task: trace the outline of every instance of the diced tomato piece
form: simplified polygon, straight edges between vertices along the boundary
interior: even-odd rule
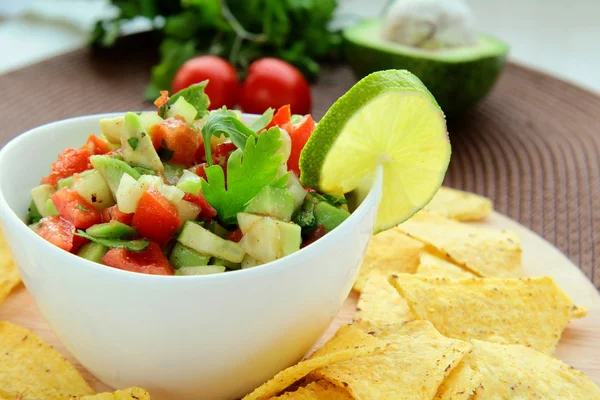
[[[212,158],[213,164],[220,165],[225,171],[229,157],[233,151],[234,151],[238,148],[231,142],[227,142],[219,144],[216,147]]]
[[[104,264],[111,267],[134,272],[157,275],[173,275],[174,271],[172,266],[162,252],[160,247],[157,243],[151,242],[147,249],[141,252],[136,252],[121,248],[112,248],[104,255],[103,260]]]
[[[141,236],[147,238],[160,244],[165,244],[171,239],[178,230],[182,222],[178,216],[176,207],[166,198],[154,188],[149,188],[142,196],[139,201],[138,206],[132,220],[132,226],[137,229]]]
[[[85,147],[87,147],[93,154],[100,155],[108,153],[111,151],[111,146],[107,141],[102,139],[97,136],[92,134],[88,138]]]
[[[265,128],[265,130],[270,128],[274,126],[281,126],[289,122],[291,118],[291,109],[290,104],[280,107],[274,115],[271,121]]]
[[[79,229],[86,229],[92,225],[100,223],[102,220],[101,214],[76,191],[67,187],[65,187],[54,193],[50,198],[62,217]]]
[[[155,105],[159,108],[166,104],[168,102],[169,98],[168,93],[169,95],[169,92],[165,90],[161,90],[160,93],[160,97],[158,98],[154,101],[154,105]]]
[[[94,154],[86,147],[79,149],[68,148],[62,151],[55,162],[51,165],[51,173],[42,179],[41,183],[43,184],[47,183],[55,186],[59,180],[70,176],[75,173],[79,173],[92,168],[89,158]]]
[[[40,221],[36,230],[37,234],[54,245],[70,252],[76,252],[84,244],[88,242],[87,239],[75,235],[76,228],[73,224],[58,215],[52,215],[44,218]]]
[[[240,242],[243,236],[242,230],[238,228],[238,229],[228,234],[226,239],[235,242]]]
[[[197,205],[201,208],[200,216],[209,218],[213,218],[217,215],[217,211],[211,206],[205,198],[202,193],[196,195],[188,193],[185,193],[183,200],[190,202]]]
[[[198,146],[195,153],[195,159],[197,163],[202,163],[206,161],[206,151],[204,143],[202,136],[198,135]]]
[[[110,222],[111,220],[115,220],[122,223],[131,226],[134,214],[132,213],[124,213],[119,210],[118,205],[113,206],[108,208],[102,211],[102,216],[103,222]]]
[[[200,137],[196,131],[187,124],[183,118],[176,116],[165,120],[153,126],[150,132],[154,146],[157,150],[163,148],[173,152],[171,157],[168,161],[178,164],[183,164],[189,168],[194,162],[196,158],[196,153],[200,141]]]
[[[315,122],[311,115],[306,115],[299,123],[293,124],[289,122],[281,127],[289,133],[291,140],[291,152],[287,162],[288,170],[294,171],[299,177],[300,175],[299,162],[300,154],[306,143],[314,131],[315,127]]]
[[[195,171],[196,175],[197,175],[205,180],[208,180],[207,177],[205,170],[208,166],[208,164],[206,163],[202,163],[197,166]]]
[[[302,245],[301,247],[303,248],[313,243],[324,236],[327,232],[325,228],[321,225],[320,225],[315,228],[315,229],[309,236],[306,240]]]

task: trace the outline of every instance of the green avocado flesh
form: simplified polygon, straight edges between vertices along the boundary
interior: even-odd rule
[[[406,69],[418,76],[431,92],[446,115],[452,116],[463,112],[474,105],[492,89],[506,62],[508,46],[500,40],[484,34],[480,34],[478,44],[474,46],[439,50],[424,50],[390,42],[383,37],[380,19],[368,19],[344,31],[344,51],[347,60],[358,77],[361,78],[375,71],[390,69]]]

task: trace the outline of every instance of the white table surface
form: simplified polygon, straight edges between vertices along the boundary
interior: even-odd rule
[[[481,0],[468,0],[478,20],[479,29],[495,35],[508,42],[511,47],[511,59],[547,72],[599,93],[600,89],[600,0],[505,0],[501,1]],[[87,33],[96,17],[110,12],[106,0],[0,0],[0,15],[5,16],[0,22],[0,74],[55,56],[86,45]],[[344,15],[377,16],[387,0],[340,0],[339,14]]]

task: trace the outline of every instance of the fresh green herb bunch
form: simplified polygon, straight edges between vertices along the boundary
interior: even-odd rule
[[[168,88],[178,68],[187,60],[199,54],[212,54],[227,58],[243,75],[250,63],[256,59],[269,56],[280,58],[296,66],[309,79],[315,78],[319,71],[319,62],[337,56],[341,36],[328,28],[338,1],[336,0],[111,0],[120,12],[115,19],[98,21],[92,34],[92,43],[103,46],[111,46],[119,37],[123,23],[138,17],[149,18],[162,35],[159,64],[153,67],[150,83],[144,96],[152,101],[159,95],[158,90]]]

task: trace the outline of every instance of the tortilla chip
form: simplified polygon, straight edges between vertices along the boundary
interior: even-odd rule
[[[366,283],[358,300],[357,311],[354,316],[355,323],[365,329],[369,329],[373,326],[410,321],[416,319],[412,313],[406,301],[388,281],[388,276],[381,271],[377,270],[372,270],[367,277]]]
[[[346,326],[341,328],[331,340],[324,345],[332,351],[322,352],[323,348],[314,353],[310,358],[284,370],[275,375],[272,379],[265,383],[243,398],[245,400],[251,400],[266,399],[276,395],[314,370],[339,362],[371,355],[384,350],[385,343],[371,336],[366,334],[356,327],[350,326]]]
[[[317,381],[311,383],[292,392],[287,392],[277,397],[273,397],[272,399],[295,400],[351,400],[353,399],[346,390],[333,385],[325,381]]]
[[[572,314],[572,318],[574,318],[578,319],[586,317],[589,311],[586,307],[574,305],[573,307]]]
[[[473,340],[474,349],[470,355],[466,356],[464,362],[469,364],[483,376],[482,386],[478,389],[474,398],[478,400],[497,399],[600,399],[600,388],[582,373],[558,360],[521,345],[501,345],[477,340]]]
[[[95,395],[91,395],[79,397],[76,398],[79,400],[150,400],[151,398],[149,394],[146,390],[136,387],[120,390],[114,392],[100,393]]]
[[[522,251],[520,241],[513,232],[489,229],[462,223],[427,213],[422,212],[398,226],[399,230],[412,237],[422,241],[434,249],[427,249],[434,254],[438,253],[480,277],[493,277],[512,278],[521,276],[521,257]]]
[[[14,263],[7,243],[4,237],[1,228],[0,231],[0,304],[12,290],[15,287],[21,282],[21,279],[18,271]]]
[[[491,200],[485,197],[472,193],[449,188],[447,187],[441,187],[430,202],[424,208],[426,211],[438,214],[442,216],[464,222],[473,221],[479,221],[488,217],[491,213],[493,209],[493,204]]]
[[[471,366],[463,361],[452,371],[439,387],[434,400],[469,400],[476,390],[482,383],[483,378],[482,374],[472,369]]]
[[[416,273],[418,275],[432,277],[442,277],[454,279],[461,279],[476,278],[477,276],[466,270],[446,260],[425,252],[420,255],[420,263]]]
[[[11,399],[17,398],[30,399],[61,400],[69,397],[93,394],[94,392],[77,371],[60,353],[44,342],[32,332],[22,327],[3,321],[0,325],[0,397]]]
[[[571,319],[573,303],[570,299],[555,283],[550,277],[544,277],[513,279],[497,279],[491,278],[455,280],[403,274],[391,278],[391,282],[407,301],[413,313],[420,318],[429,321],[445,336],[463,340],[477,339],[504,344],[522,344],[547,354],[553,353],[564,329]]]
[[[402,324],[391,324],[376,329],[370,333],[389,344],[384,353],[337,363],[314,371],[310,376],[314,378],[326,380],[346,390],[356,399],[430,399],[434,397],[439,386],[472,347],[469,343],[447,338],[439,334],[431,324],[425,321],[415,321]]]
[[[422,242],[410,238],[395,229],[391,229],[373,236],[368,248],[357,279],[354,285],[354,289],[360,292],[364,288],[367,275],[372,269],[378,269],[382,271],[386,274],[399,273],[415,273],[419,263],[419,256],[424,247]]]

